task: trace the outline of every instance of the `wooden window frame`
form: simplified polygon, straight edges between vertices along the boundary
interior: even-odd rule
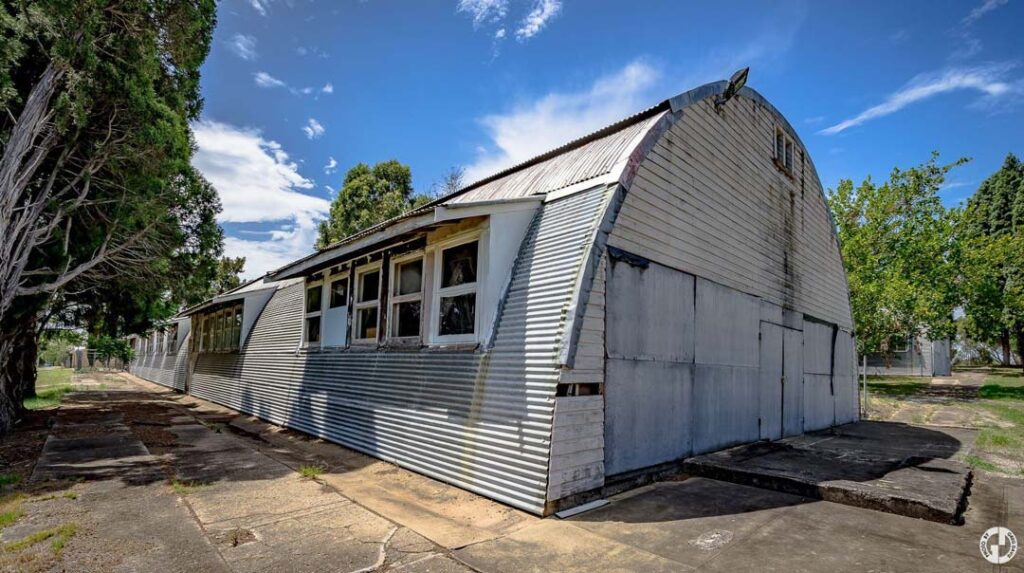
[[[383,265],[381,261],[375,261],[355,268],[352,274],[353,279],[349,286],[352,291],[352,303],[349,311],[352,317],[349,341],[351,346],[376,346],[380,338],[380,326],[381,292],[384,286],[380,278]],[[376,314],[377,332],[374,338],[359,338],[357,335],[359,331],[359,311],[369,308],[376,308]],[[362,276],[373,272],[378,273],[378,291],[374,300],[361,302],[362,294]]]
[[[423,333],[424,315],[427,310],[424,298],[425,285],[427,278],[426,259],[425,254],[421,249],[395,257],[390,262],[390,270],[388,279],[387,302],[389,311],[387,340],[406,344],[418,342],[423,339]],[[392,329],[398,326],[398,315],[397,308],[400,303],[420,302],[420,322],[418,335],[401,337],[392,334]],[[416,293],[401,295],[396,294],[395,290],[399,279],[397,270],[400,266],[417,260],[421,261],[421,279],[420,290]]]
[[[480,294],[486,279],[484,275],[486,252],[484,246],[482,229],[477,229],[470,232],[457,235],[431,246],[434,262],[433,267],[430,311],[428,316],[430,344],[435,345],[474,343],[479,341],[480,331]],[[444,251],[476,241],[477,243],[477,275],[476,282],[442,288]],[[472,334],[440,335],[440,306],[441,298],[474,293],[474,328]]]
[[[325,304],[324,289],[325,280],[321,279],[317,279],[319,280],[306,282],[303,290],[302,307],[303,311],[302,330],[302,346],[305,348],[319,348],[323,339],[323,312]],[[319,340],[312,342],[308,341],[308,320],[315,317],[320,319],[320,327]],[[320,288],[320,305],[318,309],[310,312],[307,307],[307,302],[308,292],[314,288]]]
[[[772,159],[777,168],[789,177],[793,177],[796,158],[796,151],[795,138],[791,136],[787,130],[780,125],[776,125],[774,132]],[[780,139],[782,144],[780,149]]]

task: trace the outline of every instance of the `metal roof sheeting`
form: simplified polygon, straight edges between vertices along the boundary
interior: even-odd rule
[[[531,195],[543,195],[608,173],[628,156],[634,147],[637,136],[645,132],[660,119],[663,112],[633,124],[538,163],[528,165],[504,176],[475,187],[444,202],[445,205],[492,201],[511,200]]]
[[[557,351],[582,260],[608,199],[608,188],[602,187],[546,203],[538,210],[518,254],[492,347],[482,352],[452,351],[388,351],[330,350],[307,352],[300,350],[303,286],[295,285],[276,292],[263,311],[240,353],[204,353],[199,356],[192,380],[192,394],[347,446],[534,513],[542,513],[545,505],[554,398],[559,377]]]

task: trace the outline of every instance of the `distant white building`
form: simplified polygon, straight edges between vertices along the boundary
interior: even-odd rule
[[[950,339],[932,340],[925,337],[919,337],[915,339],[908,337],[899,341],[895,347],[889,350],[888,355],[880,353],[867,355],[867,375],[917,376],[928,377],[951,376],[952,355]]]

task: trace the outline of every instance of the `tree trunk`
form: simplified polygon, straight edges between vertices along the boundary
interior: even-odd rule
[[[30,314],[11,326],[0,341],[0,435],[11,429],[24,410],[23,404],[27,388],[32,388],[33,392],[36,379],[36,363],[38,356],[38,343],[34,315]]]
[[[1017,349],[1019,360],[1018,364],[1024,372],[1024,325],[1018,325],[1015,330],[1016,337]]]
[[[1004,329],[1000,335],[1000,339],[1002,351],[1002,366],[1010,366],[1011,360],[1010,337],[1010,333],[1008,329]]]

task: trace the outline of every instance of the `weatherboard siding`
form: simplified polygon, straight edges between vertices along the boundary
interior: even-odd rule
[[[202,353],[197,359],[190,392],[198,396],[347,446],[532,512],[543,513],[546,499],[556,390],[560,374],[556,354],[575,282],[599,214],[607,204],[609,190],[601,188],[546,203],[533,220],[517,256],[492,347],[486,351],[402,351],[338,350],[308,351],[300,348],[303,290],[301,284],[276,291],[253,326],[251,334],[239,353]]]
[[[773,165],[775,127],[782,124],[771,109],[751,99],[738,96],[718,115],[709,99],[686,108],[681,119],[663,135],[640,166],[609,237],[609,244],[668,266],[709,279],[786,307],[850,328],[851,324],[847,287],[836,240],[817,176],[799,143],[795,142],[792,179]]]

